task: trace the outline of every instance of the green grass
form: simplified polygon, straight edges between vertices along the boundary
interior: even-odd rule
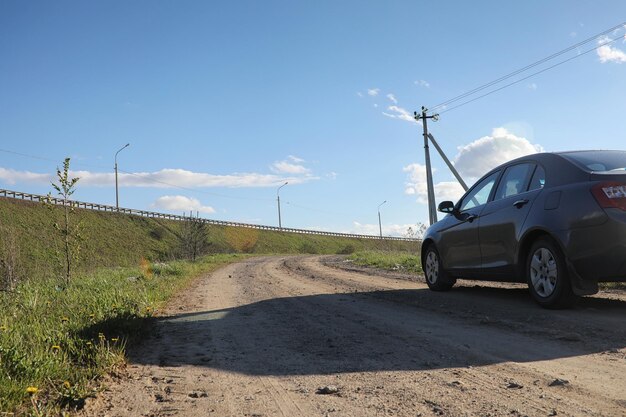
[[[405,252],[389,251],[360,251],[351,255],[350,258],[356,265],[372,267],[388,270],[394,270],[418,274],[422,274],[420,256],[418,255]]]
[[[240,259],[242,255],[223,255],[208,256],[195,263],[180,261],[163,264],[144,264],[142,268],[123,268],[103,269],[95,273],[77,277],[66,287],[58,280],[41,280],[24,282],[14,291],[0,294],[0,411],[37,415],[35,404],[43,415],[56,413],[61,409],[80,407],[85,398],[93,394],[97,379],[123,362],[126,344],[147,329],[150,319],[174,293],[187,286],[199,274]],[[27,387],[35,387],[39,391],[31,396],[27,393]]]
[[[39,203],[0,198],[0,260],[17,259],[18,284],[14,291],[0,292],[0,412],[14,412],[18,415],[58,414],[59,410],[80,407],[85,397],[92,395],[98,379],[123,362],[126,345],[148,328],[152,316],[174,293],[188,286],[198,274],[242,258],[243,254],[290,254],[307,253],[330,254],[350,254],[356,251],[379,250],[416,253],[420,243],[414,242],[307,235],[222,226],[208,226],[208,255],[195,263],[174,260],[180,257],[181,222],[80,209],[73,212],[72,221],[82,223],[82,250],[70,284],[64,285],[59,260],[60,239],[52,224],[60,214],[60,209],[50,210]],[[31,395],[26,392],[30,386],[39,391]]]

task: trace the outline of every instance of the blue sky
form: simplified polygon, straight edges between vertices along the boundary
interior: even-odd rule
[[[119,154],[119,169],[133,174],[120,176],[120,206],[178,213],[194,208],[207,218],[276,225],[276,188],[289,180],[281,192],[283,226],[377,234],[377,205],[388,200],[381,210],[385,234],[397,234],[428,218],[424,197],[422,126],[402,118],[402,112],[432,106],[626,21],[625,1],[595,1],[508,2],[326,1],[309,2],[277,1],[208,2],[204,1],[0,2],[0,188],[44,194],[51,190],[49,178],[67,155],[80,177],[76,199],[114,205],[113,156],[128,141],[132,145]],[[623,30],[608,34],[618,41],[502,91],[442,114],[439,122],[428,124],[433,134],[469,181],[499,163],[527,152],[597,148],[624,149],[624,99],[626,91],[626,46]],[[438,200],[458,197],[458,187],[438,155],[432,154]],[[598,39],[562,59],[598,45]]]

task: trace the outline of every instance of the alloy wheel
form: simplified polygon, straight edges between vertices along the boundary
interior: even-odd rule
[[[425,272],[426,278],[431,284],[435,284],[439,276],[439,261],[436,252],[430,251],[426,257],[425,268]]]
[[[532,284],[537,294],[541,297],[547,298],[552,295],[556,287],[558,279],[558,272],[557,263],[555,257],[551,251],[544,247],[536,249],[532,257],[530,265],[530,276]]]

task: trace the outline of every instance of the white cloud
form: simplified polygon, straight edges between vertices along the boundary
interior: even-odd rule
[[[332,180],[335,180],[337,178],[338,174],[335,172],[331,172],[327,174],[326,173],[326,177]]]
[[[416,80],[418,81],[414,81],[414,84],[420,87],[430,88],[430,83],[424,80]]]
[[[222,175],[194,172],[182,169],[164,169],[153,172],[119,173],[119,186],[127,187],[171,188],[175,187],[196,188],[225,187],[231,188],[252,187],[273,187],[289,181],[291,185],[319,179],[319,177],[311,175],[305,167],[303,172],[295,163],[293,168],[282,166],[283,171],[275,174],[245,173],[238,173]],[[43,184],[48,183],[54,178],[52,174],[33,173],[28,171],[18,171],[10,169],[0,168],[0,180],[9,184],[14,184],[19,182]],[[70,176],[79,178],[78,187],[87,186],[112,186],[116,183],[114,173],[108,173],[84,171],[71,171]]]
[[[458,152],[454,159],[454,165],[467,184],[471,186],[476,180],[493,168],[507,161],[526,155],[544,151],[540,145],[532,144],[525,138],[516,136],[503,128],[495,128],[490,136],[485,136],[458,148]],[[407,173],[407,180],[405,184],[405,194],[415,196],[418,203],[427,205],[427,183],[425,166],[418,163],[414,163],[404,167],[403,171]],[[458,181],[445,181],[434,184],[436,202],[447,201],[457,201],[465,193]]]
[[[168,196],[170,195],[166,195],[158,198],[151,206],[151,207],[164,210],[178,212],[184,211],[189,212],[200,212],[210,214],[215,212],[215,209],[209,206],[202,205],[199,200],[180,195]]]
[[[273,172],[282,174],[303,175],[308,175],[312,171],[299,163],[293,163],[286,161],[278,161],[271,164],[270,168]],[[299,158],[294,159],[289,159],[293,161],[300,160]]]
[[[372,88],[374,89],[369,89],[367,90],[367,94],[371,96],[377,96],[379,94],[380,90],[379,88]]]
[[[19,171],[11,169],[0,168],[0,180],[8,184],[12,185],[19,182],[38,183],[47,183],[51,182],[52,178],[52,174],[45,174],[35,173],[28,171]]]
[[[531,90],[537,90],[538,87],[536,83],[529,83],[528,85],[527,83],[527,88]]]
[[[618,48],[613,47],[609,45],[601,45],[596,51],[598,55],[599,59],[601,63],[614,62],[619,63],[626,62],[626,53]],[[610,39],[605,37],[598,40],[598,44],[602,44],[607,42]]]
[[[467,145],[458,148],[458,154],[456,155],[454,165],[468,184],[477,179],[493,168],[507,161],[526,155],[543,151],[543,148],[538,144],[533,145],[525,138],[516,136],[504,128],[494,128],[490,136],[485,136],[474,141]]]
[[[359,92],[357,92],[356,95],[361,98],[365,97],[364,96],[363,93]]]
[[[297,156],[291,155],[290,156],[289,154],[288,159],[296,163],[302,163],[306,162],[305,160]]]
[[[374,108],[378,108],[380,106],[378,104],[374,103],[373,106]]]
[[[386,116],[394,119],[398,119],[414,123],[418,123],[410,112],[403,108],[395,105],[393,105],[386,108],[392,113],[382,112],[382,114]]]
[[[385,96],[389,99],[389,100],[395,104],[399,103],[398,102],[398,101],[394,95],[395,94],[390,93]]]

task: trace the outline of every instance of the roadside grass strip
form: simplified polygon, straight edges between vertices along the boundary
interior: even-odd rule
[[[165,263],[152,263],[144,261],[136,268],[113,268],[101,269],[94,273],[77,276],[66,287],[61,279],[25,280],[12,292],[0,292],[0,412],[39,416],[57,414],[62,410],[81,408],[86,398],[94,395],[98,387],[98,379],[124,363],[126,345],[145,336],[150,329],[150,321],[167,300],[178,291],[188,286],[199,274],[211,271],[226,264],[242,259],[245,255],[221,254],[203,257],[196,262],[180,261]]]
[[[407,252],[393,251],[357,251],[349,257],[356,265],[369,267],[373,267],[386,270],[406,272],[418,274],[423,274],[420,257]]]

